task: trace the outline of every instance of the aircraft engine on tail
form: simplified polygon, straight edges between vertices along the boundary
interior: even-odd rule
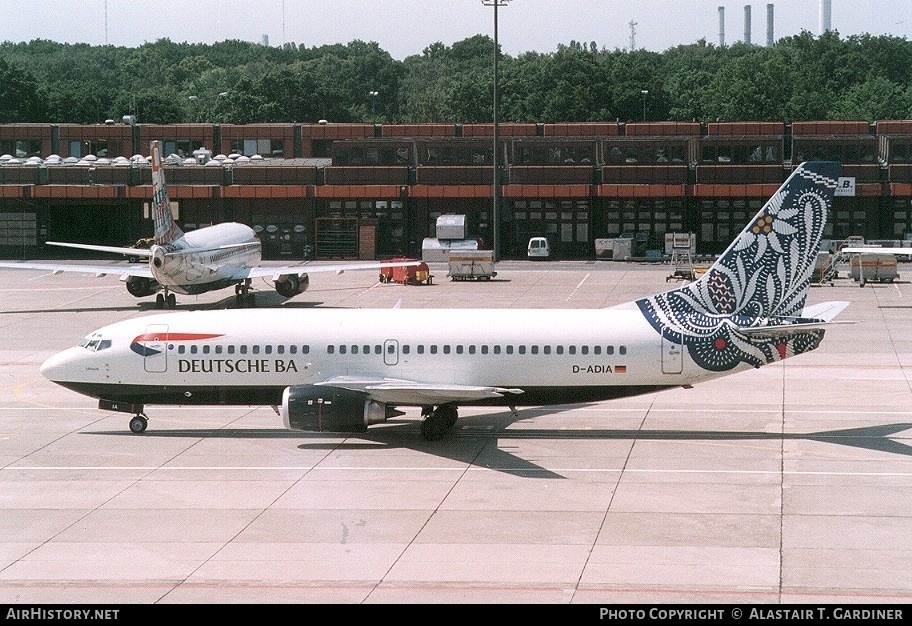
[[[145,297],[156,293],[162,289],[161,285],[154,279],[135,275],[127,278],[125,282],[128,293],[135,297]]]
[[[289,298],[304,292],[309,287],[309,279],[307,274],[299,275],[291,274],[281,276],[275,282],[275,289],[281,296]]]
[[[333,387],[310,385],[295,385],[286,388],[283,393],[283,399],[280,411],[285,427],[289,429],[313,432],[365,432],[369,425],[383,422],[390,417],[403,414],[383,403],[372,400],[366,393]]]

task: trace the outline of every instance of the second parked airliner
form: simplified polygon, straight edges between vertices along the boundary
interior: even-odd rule
[[[417,265],[420,261],[369,262],[308,266],[306,270],[300,266],[260,266],[262,245],[257,233],[247,225],[233,222],[216,224],[184,233],[174,221],[165,180],[159,143],[155,140],[151,145],[152,187],[152,209],[155,243],[147,249],[46,241],[50,245],[69,247],[146,258],[148,262],[127,267],[112,264],[94,265],[33,262],[0,262],[0,267],[18,269],[35,269],[55,272],[72,272],[119,275],[126,284],[127,291],[136,298],[156,294],[157,308],[176,306],[175,294],[195,295],[234,286],[238,305],[252,306],[256,300],[250,291],[252,279],[262,277],[273,281],[276,292],[285,297],[292,297],[308,289],[310,272],[341,272],[349,270],[378,270],[382,267]]]

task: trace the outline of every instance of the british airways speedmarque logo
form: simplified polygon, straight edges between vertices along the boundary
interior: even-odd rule
[[[139,355],[144,357],[153,356],[159,354],[163,351],[160,344],[184,341],[196,341],[217,338],[223,336],[222,334],[186,333],[174,333],[164,332],[162,333],[147,333],[138,336],[131,341],[130,347],[132,351]],[[152,347],[146,344],[153,344],[157,347]]]

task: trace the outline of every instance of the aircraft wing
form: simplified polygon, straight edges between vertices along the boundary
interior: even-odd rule
[[[414,260],[413,261],[379,262],[339,263],[320,265],[271,266],[260,266],[240,269],[235,275],[237,279],[261,277],[266,277],[276,281],[282,276],[294,274],[300,275],[318,272],[333,272],[340,274],[346,271],[369,270],[379,270],[384,267],[418,266],[422,261]]]
[[[109,275],[117,275],[123,278],[130,276],[139,276],[149,278],[154,278],[147,264],[143,263],[130,266],[119,264],[98,265],[82,264],[65,264],[24,262],[0,262],[0,268],[36,270],[42,270],[51,272],[55,274],[66,272],[89,274],[93,274],[97,277]]]
[[[151,257],[152,253],[150,249],[144,248],[122,247],[59,242],[48,241],[47,244],[50,245],[97,251],[140,257]]]
[[[904,255],[908,256],[912,254],[912,248],[894,247],[879,247],[870,246],[866,247],[849,247],[841,248],[840,252],[859,254],[881,254]]]
[[[507,394],[520,394],[523,390],[495,387],[448,384],[429,384],[413,381],[393,379],[362,378],[355,376],[338,376],[316,384],[322,386],[327,386],[368,393],[375,400],[393,405],[435,405],[451,402],[462,402],[501,397]]]

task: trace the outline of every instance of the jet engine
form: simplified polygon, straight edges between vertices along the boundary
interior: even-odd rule
[[[383,403],[371,400],[367,393],[325,386],[307,385],[293,385],[284,390],[280,411],[285,427],[289,429],[313,432],[365,432],[369,425],[384,422],[387,418],[404,414]]]
[[[139,276],[129,276],[126,280],[126,286],[128,293],[135,297],[145,297],[156,293],[161,290],[161,286],[155,279]]]
[[[307,274],[300,275],[294,274],[282,275],[275,282],[275,289],[281,296],[289,298],[304,292],[309,287],[309,279]]]

